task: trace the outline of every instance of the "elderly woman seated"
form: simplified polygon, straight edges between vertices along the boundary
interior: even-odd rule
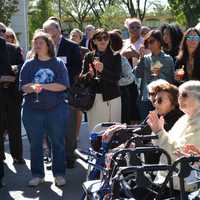
[[[152,103],[155,109],[153,112],[151,112],[149,116],[151,117],[152,113],[156,113],[156,115],[162,117],[165,121],[164,126],[165,130],[169,130],[174,124],[183,114],[179,109],[178,104],[178,88],[175,86],[165,81],[154,81],[155,83],[152,82],[148,87]],[[106,130],[102,135],[102,144],[106,152],[108,152],[110,148],[109,142],[113,139],[113,135],[118,134],[120,129],[127,129],[126,125],[122,125],[118,124],[111,127]],[[160,158],[160,154],[152,153],[147,153],[149,154],[145,154],[145,162],[150,164],[157,163],[158,163]],[[152,131],[150,126],[144,121],[143,124],[147,126],[143,127],[141,131],[137,132],[137,133],[141,134],[150,135]],[[113,153],[113,151],[125,148],[126,144],[126,142],[112,150]],[[128,139],[128,137],[125,132],[122,131],[121,136],[119,136],[127,139]],[[144,141],[144,145],[148,144],[152,141]],[[131,144],[131,147],[135,147],[135,144]]]
[[[159,145],[163,148],[168,151],[173,161],[179,156],[183,155],[191,151],[186,151],[190,147],[194,146],[200,148],[200,118],[200,81],[188,81],[184,83],[179,87],[179,94],[178,101],[180,109],[184,114],[174,125],[168,132],[164,127],[165,121],[163,116],[159,116],[155,110],[149,113],[148,123],[154,133],[159,134],[160,137],[157,143]],[[164,160],[161,156],[161,162],[164,162]],[[175,189],[176,188],[180,187],[175,185]],[[157,99],[158,102],[158,96]]]
[[[164,127],[168,131],[174,124],[183,114],[179,109],[178,104],[178,88],[175,86],[167,82],[168,81],[156,80],[158,81],[154,81],[148,86],[150,97],[150,98],[155,109],[152,113],[156,113],[158,116],[162,116],[165,120]],[[121,129],[126,129],[126,125],[125,125],[118,124],[111,127],[110,127],[103,133],[102,138],[102,142],[104,142],[109,143],[112,138],[113,134]],[[146,126],[142,129],[140,133],[143,134],[151,134],[152,131],[150,125],[146,124]],[[122,145],[117,148],[122,148],[125,146],[123,145]],[[144,120],[143,124],[145,124],[146,123]],[[151,113],[150,116],[152,115]]]

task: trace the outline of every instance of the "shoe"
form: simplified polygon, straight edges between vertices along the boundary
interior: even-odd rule
[[[25,164],[25,160],[23,159],[13,159],[13,164]]]
[[[66,168],[71,169],[75,168],[75,161],[73,160],[67,160],[66,163]]]
[[[28,184],[30,187],[35,187],[44,182],[44,179],[39,177],[35,177],[31,179]]]
[[[66,183],[66,181],[64,177],[62,176],[56,176],[55,179],[55,185],[58,186],[64,186]]]

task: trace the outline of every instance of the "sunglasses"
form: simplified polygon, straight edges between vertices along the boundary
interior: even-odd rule
[[[155,96],[157,94],[153,92],[149,92],[149,96]]]
[[[200,36],[196,35],[189,35],[186,37],[187,41],[200,41]]]
[[[142,29],[141,28],[141,26],[129,26],[129,29],[136,30]]]
[[[0,29],[0,32],[5,33],[6,31],[6,29]]]
[[[103,41],[101,40],[108,41],[109,39],[109,37],[105,35],[104,36],[100,36],[96,37],[97,42],[98,41]]]
[[[183,92],[179,94],[179,97],[186,98],[188,97],[188,93],[184,92]]]
[[[6,38],[9,38],[13,39],[15,37],[12,35],[6,35]]]
[[[163,100],[162,97],[158,97],[160,98],[156,98],[154,102],[155,103],[160,104],[158,105],[162,104]]]

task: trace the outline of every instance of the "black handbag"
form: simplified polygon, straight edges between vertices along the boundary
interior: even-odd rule
[[[70,105],[78,109],[79,110],[83,111],[87,111],[92,108],[92,107],[94,103],[95,97],[96,95],[93,89],[92,90],[92,85],[88,82],[84,80],[78,80],[69,90],[68,97],[68,101]]]

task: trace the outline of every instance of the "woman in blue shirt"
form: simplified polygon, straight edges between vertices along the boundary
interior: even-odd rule
[[[23,123],[29,139],[30,140],[31,162],[31,166],[32,178],[29,182],[29,186],[36,186],[44,181],[43,151],[42,147],[44,134],[47,134],[51,141],[52,146],[53,160],[52,170],[55,178],[55,185],[61,186],[65,184],[64,145],[64,135],[66,131],[67,123],[67,105],[65,102],[65,96],[64,92],[69,85],[68,74],[67,70],[63,62],[59,59],[55,57],[54,46],[53,42],[49,35],[40,31],[35,34],[32,42],[34,51],[34,55],[33,59],[27,60],[23,66],[20,75],[20,88],[24,93],[22,116]]]

